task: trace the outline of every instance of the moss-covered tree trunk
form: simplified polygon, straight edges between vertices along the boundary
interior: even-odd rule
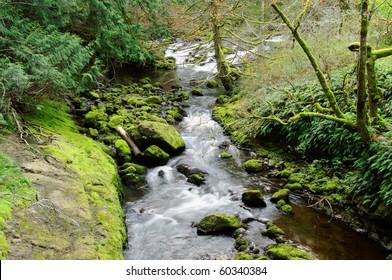
[[[234,80],[231,74],[231,70],[229,65],[224,55],[222,44],[222,39],[220,31],[219,20],[219,7],[221,3],[221,0],[213,0],[211,3],[211,17],[213,28],[213,36],[215,53],[217,64],[218,75],[224,87],[227,92],[231,92],[234,87]]]
[[[363,141],[368,142],[370,139],[370,135],[367,126],[368,122],[367,111],[368,113],[367,103],[367,99],[366,76],[367,50],[368,52],[367,43],[368,24],[369,18],[369,0],[362,0],[361,7],[361,20],[360,43],[359,52],[358,71],[357,78],[358,82],[357,97],[357,118],[356,122],[357,130],[361,137]]]

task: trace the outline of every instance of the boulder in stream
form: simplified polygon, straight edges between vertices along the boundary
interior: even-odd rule
[[[199,221],[197,226],[198,234],[231,234],[237,229],[241,227],[242,225],[239,220],[235,217],[227,214],[218,213],[216,214],[207,215]]]
[[[266,254],[270,259],[279,260],[314,260],[315,258],[311,255],[295,247],[288,244],[272,244],[266,247]]]
[[[289,201],[290,190],[286,189],[281,189],[274,193],[271,198],[270,197],[271,202],[276,203],[280,200],[283,200],[287,202]]]
[[[209,174],[208,173],[202,170],[197,168],[193,168],[186,164],[180,164],[176,166],[177,170],[188,178],[188,180],[187,181],[198,186],[199,186],[205,182],[205,175]]]
[[[250,159],[243,164],[243,168],[248,172],[259,172],[263,171],[263,169],[264,165],[262,160],[254,159]]]
[[[181,136],[176,129],[166,123],[150,121],[141,121],[137,127],[136,125],[136,129],[128,130],[127,132],[132,138],[136,143],[141,150],[145,149],[152,145],[156,145],[167,153],[171,155],[177,155],[184,151],[185,147],[185,143]]]
[[[267,205],[262,194],[260,190],[248,190],[242,193],[242,201],[246,206],[253,207],[266,207]]]

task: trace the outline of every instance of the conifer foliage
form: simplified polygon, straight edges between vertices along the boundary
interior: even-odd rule
[[[148,40],[144,27],[147,19],[142,22],[136,14],[148,13],[154,16],[165,1],[127,0],[28,0],[22,1],[0,0],[0,113],[7,115],[12,107],[16,108],[26,104],[38,95],[46,93],[61,95],[83,91],[97,84],[105,68],[116,63],[131,62],[141,64],[153,58],[140,42]],[[157,21],[157,17],[152,16],[151,21]]]

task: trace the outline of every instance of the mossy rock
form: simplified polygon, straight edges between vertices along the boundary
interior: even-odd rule
[[[224,152],[220,154],[219,157],[223,159],[228,159],[233,157],[233,155],[229,153]]]
[[[231,234],[237,229],[241,227],[242,225],[236,217],[226,214],[216,213],[218,214],[214,214],[208,215],[203,218],[199,221],[197,226],[199,234],[221,234],[219,233]]]
[[[150,105],[153,104],[161,104],[163,101],[162,97],[156,96],[150,96],[145,99],[146,103]]]
[[[189,176],[187,181],[198,186],[199,186],[205,183],[205,179],[206,180],[203,174],[199,173],[194,173]]]
[[[98,130],[93,128],[89,128],[88,133],[89,136],[93,138],[97,138],[99,136],[99,132]]]
[[[170,155],[168,154],[163,150],[159,147],[155,145],[151,145],[142,153],[141,160],[148,166],[154,166],[165,165],[168,161],[170,159]]]
[[[310,190],[312,193],[326,195],[333,193],[335,193],[338,189],[338,180],[336,179],[323,178],[312,182],[308,185],[307,186]]]
[[[147,184],[147,183],[143,177],[138,174],[134,173],[127,173],[121,177],[121,179],[125,187],[126,186],[131,187],[138,188]]]
[[[192,95],[195,96],[199,97],[200,96],[204,96],[204,92],[203,94],[202,90],[198,89],[193,89],[191,92]]]
[[[132,168],[132,170],[134,169],[137,174],[142,175],[146,174],[147,170],[147,168],[146,167],[135,163],[128,162],[121,166],[120,170],[125,170],[129,168]]]
[[[274,193],[271,198],[270,197],[271,202],[276,203],[280,200],[282,199],[286,201],[287,203],[289,200],[290,190],[286,189],[281,189]]]
[[[111,128],[117,128],[118,126],[122,126],[126,118],[125,116],[124,116],[115,115],[111,116],[109,120],[108,125]]]
[[[117,152],[117,156],[120,162],[124,163],[125,162],[131,161],[132,156],[131,155],[131,150],[126,141],[121,139],[120,139],[115,142],[115,147]]]
[[[210,88],[215,88],[219,87],[219,85],[217,81],[215,80],[208,80],[206,84],[207,87]]]
[[[387,256],[386,260],[392,260],[392,254],[389,254],[391,255]]]
[[[103,110],[99,109],[95,109],[95,110],[90,111],[86,114],[84,119],[85,123],[86,126],[97,127],[98,127],[98,123],[102,121],[106,122],[108,120],[108,116]]]
[[[247,249],[251,242],[247,239],[242,237],[237,237],[235,241],[235,248],[239,251],[245,251]]]
[[[303,190],[303,188],[302,184],[298,183],[289,183],[285,185],[285,188],[290,190],[291,191],[298,191]]]
[[[288,179],[289,182],[292,183],[299,183],[303,180],[302,179],[298,174],[291,174]]]
[[[290,214],[289,215],[293,214],[293,210],[291,205],[287,204],[286,204],[282,206],[281,205],[280,210],[286,214]]]
[[[139,125],[136,127],[136,131],[131,129],[127,129],[128,134],[135,140],[140,149],[145,149],[152,145],[159,146],[163,150],[171,155],[177,155],[182,152],[185,148],[185,143],[178,131],[171,126],[165,123],[158,122],[152,121],[141,121]]]
[[[92,99],[90,100],[95,100],[100,99],[100,94],[94,91],[91,91],[87,93],[87,98]]]
[[[243,252],[239,252],[234,256],[234,260],[269,260],[269,258],[265,256],[261,256],[257,254],[250,254]]]
[[[277,201],[276,205],[279,209],[280,208],[285,205],[286,205],[286,201],[283,199],[279,199],[281,200]]]
[[[243,168],[246,169],[244,170],[250,173],[254,173],[263,171],[264,167],[263,161],[261,160],[255,159],[251,159],[247,161],[243,164]]]
[[[242,201],[246,206],[253,207],[266,207],[267,205],[263,196],[260,190],[246,190],[242,195]]]
[[[285,170],[281,170],[278,174],[278,177],[285,178],[289,178],[293,172],[292,171],[288,169],[283,169]]]
[[[266,228],[263,232],[262,230],[262,235],[270,237],[272,239],[280,239],[285,233],[281,228],[271,222],[269,222],[268,224],[267,222]]]
[[[270,259],[279,260],[314,260],[315,258],[311,255],[295,247],[288,244],[273,244],[266,247],[266,254]]]

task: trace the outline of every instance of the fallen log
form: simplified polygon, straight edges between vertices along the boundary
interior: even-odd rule
[[[140,149],[138,147],[125,130],[120,126],[116,128],[116,130],[118,134],[122,139],[126,141],[126,142],[130,148],[132,153],[133,153],[135,157],[139,157],[141,153]]]

